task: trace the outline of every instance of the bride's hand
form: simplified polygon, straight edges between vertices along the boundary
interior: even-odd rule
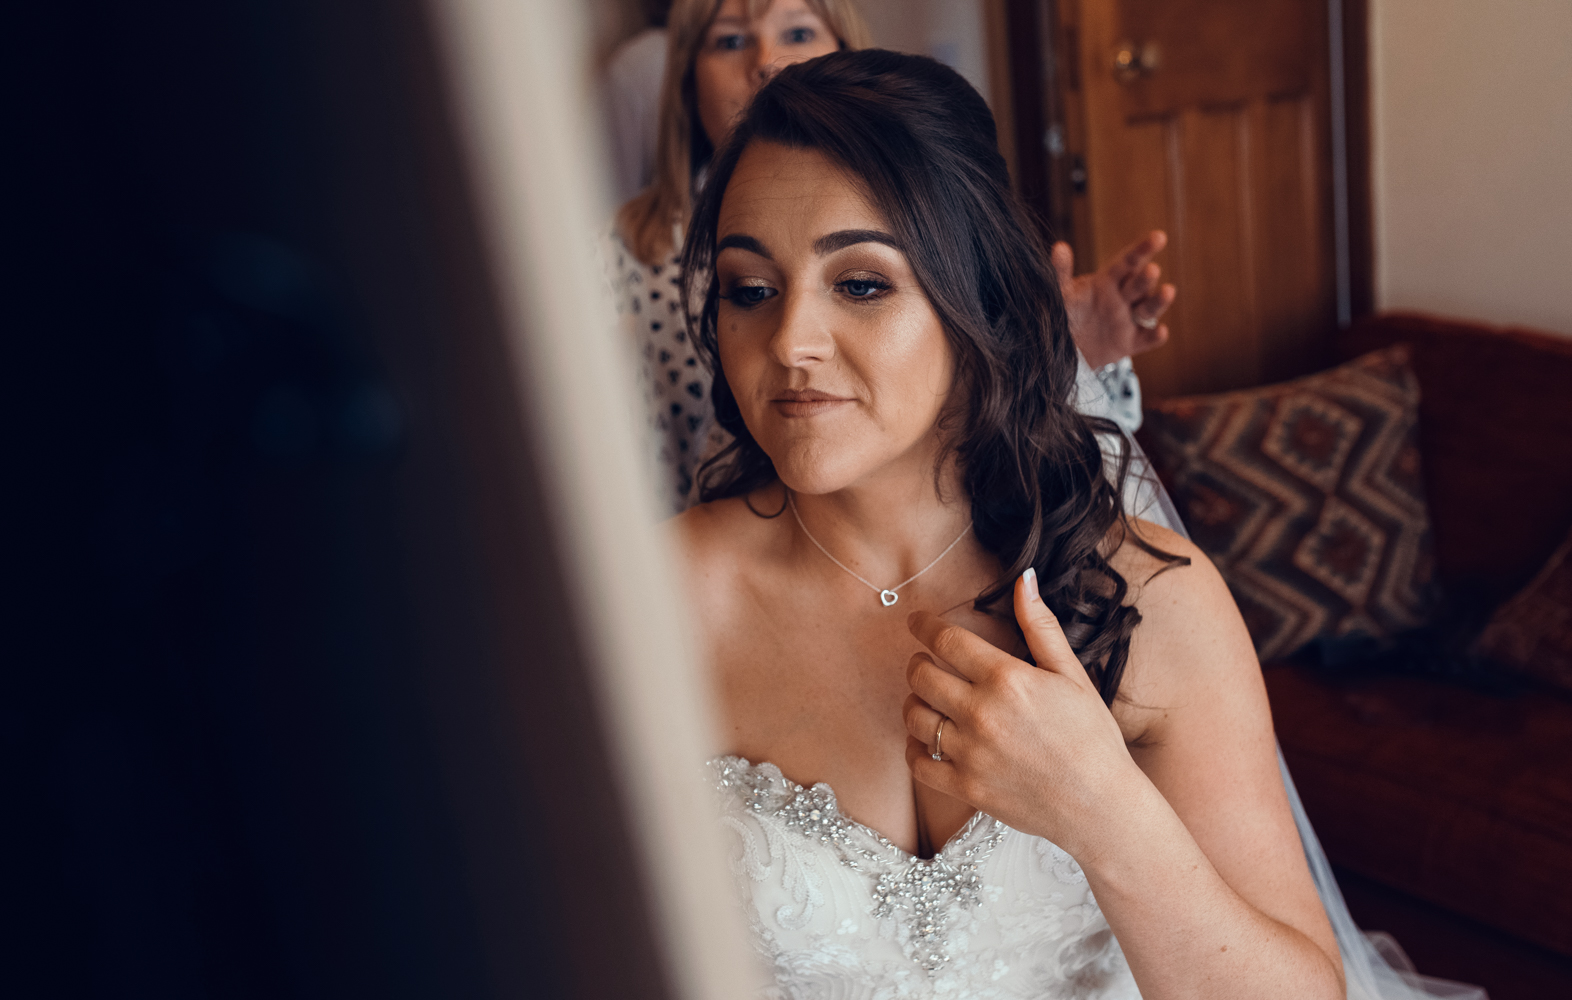
[[[1039,597],[1034,572],[1030,571],[1015,583],[1014,610],[1037,666],[1007,654],[973,633],[924,611],[912,614],[907,625],[932,654],[917,652],[908,664],[908,682],[913,692],[904,705],[908,763],[916,780],[963,801],[1021,831],[1046,838],[1084,862],[1081,851],[1099,840],[1105,824],[1116,823],[1124,803],[1140,797],[1145,780],[1127,750],[1119,726],[1071,649],[1053,613]],[[930,757],[941,717],[945,719],[941,742],[943,761]],[[953,674],[934,663],[935,656],[953,669]]]

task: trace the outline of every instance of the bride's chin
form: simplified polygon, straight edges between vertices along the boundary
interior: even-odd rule
[[[795,493],[812,496],[833,493],[851,486],[870,471],[864,462],[857,461],[855,457],[843,454],[823,454],[817,449],[790,448],[781,456],[771,456],[776,472],[782,483]]]

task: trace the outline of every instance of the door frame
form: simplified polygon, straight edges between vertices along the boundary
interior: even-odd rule
[[[1079,111],[1081,62],[1077,27],[1072,0],[999,0],[1005,45],[992,54],[1006,63],[1010,91],[1000,129],[1012,132],[1001,144],[1009,155],[1020,198],[1054,238],[1071,242],[1083,271],[1101,263],[1088,259],[1089,240],[1084,202],[1077,203],[1077,188],[1085,183],[1084,166],[1074,163],[1067,150],[1085,147],[1070,131],[1082,126]],[[1335,241],[1340,326],[1374,312],[1374,265],[1369,62],[1369,0],[1326,0],[1333,28],[1331,78],[1333,82],[1329,117],[1333,130]],[[1066,152],[1051,155],[1050,144]]]
[[[1342,113],[1344,145],[1343,167],[1346,171],[1346,201],[1349,320],[1372,314],[1375,310],[1375,256],[1373,234],[1371,99],[1369,63],[1369,0],[1329,0],[1329,4],[1341,11],[1343,90],[1341,103],[1334,100],[1333,114]]]

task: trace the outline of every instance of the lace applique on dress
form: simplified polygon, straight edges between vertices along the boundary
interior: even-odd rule
[[[750,812],[774,817],[787,832],[835,849],[841,865],[871,878],[872,918],[897,923],[908,954],[929,977],[937,975],[950,959],[946,933],[957,910],[968,911],[978,904],[981,885],[979,865],[999,842],[1006,828],[1003,823],[979,813],[932,859],[921,859],[904,851],[878,833],[845,817],[840,811],[833,790],[821,783],[807,788],[790,781],[772,764],[751,765],[741,758],[730,757],[711,761],[719,790],[739,793]]]
[[[733,835],[732,868],[758,952],[773,970],[774,984],[765,995],[781,999],[895,1000],[899,998],[977,998],[981,1000],[1138,1000],[1139,995],[1122,954],[1075,860],[1058,847],[979,813],[931,860],[918,859],[842,813],[829,785],[802,786],[785,778],[776,766],[725,756],[709,762],[724,825]]]
[[[807,788],[788,779],[774,765],[721,756],[709,763],[722,802],[723,822],[739,836],[733,869],[750,905],[756,946],[775,968],[778,997],[908,997],[913,996],[1135,998],[1133,980],[1076,863],[1057,846],[1021,834],[979,812],[931,859],[919,859],[841,812],[832,788],[822,783]]]

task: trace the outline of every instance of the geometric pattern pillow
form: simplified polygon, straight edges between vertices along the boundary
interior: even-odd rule
[[[1494,613],[1476,644],[1476,651],[1501,665],[1572,691],[1572,534],[1565,540],[1532,581]]]
[[[1418,436],[1419,387],[1404,344],[1361,357],[1331,370],[1286,383],[1221,394],[1168,399],[1147,408],[1140,440],[1173,498],[1194,541],[1217,565],[1236,599],[1262,662],[1281,658],[1319,636],[1362,632],[1378,639],[1425,623],[1435,604],[1433,549],[1422,481]]]

